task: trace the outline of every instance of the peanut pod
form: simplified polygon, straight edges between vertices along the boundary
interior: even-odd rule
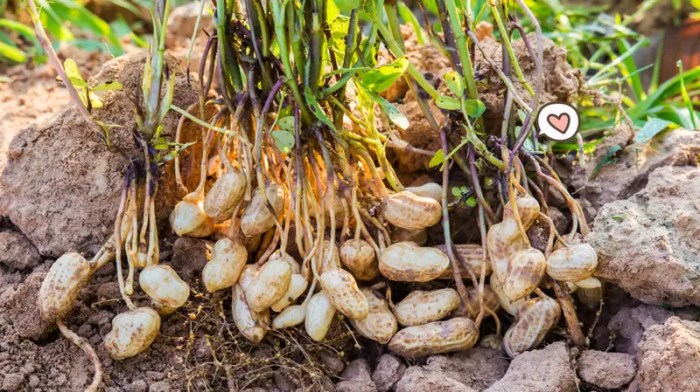
[[[274,212],[270,211],[260,188],[255,189],[250,205],[245,210],[241,219],[241,230],[246,237],[252,237],[266,232],[275,226],[275,217],[283,212],[285,194],[282,187],[274,183],[269,183],[265,188],[265,193],[268,201]]]
[[[203,208],[203,202],[198,195],[190,194],[177,203],[170,215],[169,219],[172,230],[179,236],[202,237],[206,237],[213,233],[214,229],[214,223],[210,217],[206,214]]]
[[[368,242],[361,239],[350,239],[342,244],[339,252],[341,261],[345,267],[347,267],[358,280],[369,281],[377,277],[379,273],[378,264],[374,250]]]
[[[479,336],[479,332],[475,324],[471,319],[463,317],[458,317],[449,320],[432,322],[424,325],[408,327],[397,332],[391,340],[388,346],[391,351],[406,357],[417,357],[450,352],[467,350],[473,347],[477,341]]]
[[[519,229],[516,221],[512,219],[507,219],[490,227],[487,236],[487,248],[493,273],[497,275],[500,281],[504,282],[507,277],[508,269],[508,260],[511,255],[517,251],[526,249],[527,245],[523,236]]]
[[[503,284],[499,280],[496,274],[492,274],[490,278],[490,286],[493,292],[497,298],[499,302],[501,307],[508,313],[514,316],[517,315],[520,309],[525,303],[527,298],[523,298],[515,301],[512,301],[505,293],[503,289]]]
[[[91,275],[91,270],[89,262],[78,253],[66,253],[60,257],[54,262],[46,276],[42,282],[39,292],[38,299],[38,304],[43,319],[49,322],[53,323],[57,320],[61,320],[65,318],[72,309],[79,294],[81,289],[86,285]]]
[[[375,341],[381,344],[385,344],[389,342],[396,332],[398,327],[396,318],[389,308],[385,299],[378,296],[370,289],[364,287],[361,291],[367,300],[369,307],[368,315],[364,319],[358,320],[351,319],[350,323],[358,333],[367,338]]]
[[[253,343],[257,343],[261,342],[267,332],[270,321],[270,315],[267,309],[261,312],[255,312],[249,307],[243,290],[239,284],[233,285],[232,304],[232,314],[234,322],[236,326],[243,336]]]
[[[205,266],[202,272],[202,280],[208,292],[212,293],[222,289],[231,287],[237,282],[246,263],[248,257],[248,253],[246,249],[241,243],[232,241],[226,237],[217,241],[213,247],[212,258]]]
[[[441,204],[433,199],[419,196],[407,191],[403,191],[391,195],[385,199],[383,211],[384,218],[392,225],[400,228],[412,230],[425,228],[433,226],[439,222],[442,216],[442,209]]]
[[[292,269],[290,265],[285,259],[279,259],[268,260],[259,270],[246,289],[244,286],[246,300],[251,309],[256,312],[261,312],[267,309],[281,299],[287,291],[291,282]]]
[[[170,308],[178,308],[186,302],[189,296],[190,292],[189,286],[180,278],[173,268],[167,265],[151,265],[142,270],[139,277],[139,283],[143,291],[152,299],[158,303]]]
[[[161,319],[158,313],[152,309],[147,307],[141,307],[136,309],[123,313],[117,315],[112,321],[112,329],[104,338],[105,346],[111,358],[119,360],[135,356],[148,348],[155,339],[160,329]]]
[[[413,326],[420,325],[439,320],[443,318],[458,307],[460,303],[460,298],[456,290],[450,288],[438,289],[440,290],[427,291],[415,290],[408,294],[404,299],[394,306],[393,310],[397,320],[402,326]]]
[[[382,275],[390,280],[410,282],[427,282],[435,279],[441,276],[448,267],[450,262],[447,256],[442,252],[437,249],[429,247],[420,247],[416,244],[412,242],[399,242],[388,246],[381,255],[379,261],[379,269]]]
[[[419,186],[412,186],[404,188],[405,191],[410,192],[418,196],[432,199],[439,203],[443,202],[442,201],[442,185],[434,182],[429,182]]]
[[[203,209],[206,215],[218,222],[224,221],[230,218],[235,208],[241,200],[245,192],[246,186],[246,177],[241,171],[233,170],[218,177],[214,184],[205,197],[203,205]]]
[[[537,219],[540,211],[540,206],[537,200],[531,196],[521,196],[516,199],[516,203],[518,210],[518,214],[525,230],[528,230]],[[509,202],[504,206],[503,220],[513,219],[514,215],[511,203]]]
[[[298,273],[295,273],[291,275],[290,283],[287,291],[281,299],[271,306],[271,309],[276,312],[280,312],[282,311],[291,304],[305,292],[308,286],[308,282],[304,276]]]
[[[547,260],[546,271],[549,276],[556,280],[571,282],[581,281],[591,276],[596,269],[598,264],[598,260],[597,255],[593,247],[588,244],[574,244],[567,247],[556,250],[550,254]]]
[[[503,290],[506,295],[511,301],[515,301],[528,295],[534,291],[538,286],[545,272],[546,262],[544,254],[540,251],[534,248],[519,251],[514,253],[509,259],[508,273],[506,279],[503,283]]]
[[[470,276],[466,268],[461,261],[467,264],[478,278],[481,273],[481,267],[484,266],[485,272],[485,276],[489,276],[492,272],[492,267],[488,260],[484,264],[483,259],[483,250],[481,246],[476,244],[455,244],[453,247],[459,261],[458,266],[461,277],[468,280]],[[451,268],[448,268],[440,277],[440,279],[454,279],[453,273]],[[447,250],[446,245],[442,244],[434,247],[447,255]]]
[[[310,298],[306,306],[305,325],[305,329],[307,333],[314,341],[319,342],[323,341],[332,323],[336,310],[327,294],[323,291],[319,291]]]
[[[558,323],[560,315],[560,308],[556,300],[549,298],[538,298],[529,300],[527,304],[517,317],[517,321],[510,327],[504,336],[503,345],[505,350],[509,356],[514,357],[521,353],[534,348],[539,345],[550,330]]]
[[[306,307],[303,305],[294,305],[286,308],[278,315],[273,319],[272,324],[272,329],[281,329],[293,327],[302,323],[305,319]]]
[[[369,306],[367,300],[358,287],[354,277],[349,272],[342,269],[335,269],[328,271],[324,271],[320,278],[321,287],[328,296],[336,309],[345,316],[351,319],[362,319],[366,317],[369,310]]]

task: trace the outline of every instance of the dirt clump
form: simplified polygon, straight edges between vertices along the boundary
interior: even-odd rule
[[[585,238],[596,250],[600,261],[595,276],[618,285],[642,302],[659,305],[668,304],[678,307],[700,303],[700,241],[700,205],[697,196],[700,192],[700,168],[688,167],[662,167],[649,174],[647,187],[626,200],[619,200],[605,205],[598,214],[593,225],[593,232]]]
[[[451,378],[445,376],[442,372],[429,370],[418,366],[414,366],[407,369],[403,377],[398,382],[396,386],[396,392],[410,392],[433,391],[460,392],[475,392],[473,389]]]
[[[13,326],[17,337],[26,339],[39,340],[48,336],[56,328],[52,324],[44,321],[36,304],[37,302],[39,289],[48,269],[49,268],[37,268],[23,282],[13,289],[6,290],[0,298],[0,307],[7,316],[7,322]]]
[[[386,392],[391,390],[402,377],[406,369],[405,364],[396,356],[389,354],[385,354],[380,357],[377,365],[372,374],[372,378],[379,392]]]
[[[369,365],[365,359],[356,359],[348,364],[343,371],[340,376],[341,381],[335,385],[335,390],[338,392],[376,392],[377,389],[372,378]]]
[[[41,263],[41,257],[34,246],[23,234],[13,231],[5,230],[7,231],[0,231],[0,263],[6,267],[13,270],[29,270],[35,267]]]
[[[631,355],[623,353],[606,352],[591,350],[585,350],[577,360],[578,373],[582,381],[604,389],[618,389],[623,387],[631,382],[635,376],[636,372],[636,367],[635,358]]]
[[[481,391],[486,389],[504,376],[509,364],[509,360],[499,351],[492,349],[480,347],[475,347],[465,352],[461,352],[450,356],[444,355],[440,355],[429,357],[425,366],[426,369],[438,371],[442,372],[445,376],[453,379],[476,390]]]

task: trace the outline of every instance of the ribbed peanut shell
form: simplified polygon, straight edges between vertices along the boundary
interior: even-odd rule
[[[492,268],[488,260],[484,263],[483,260],[483,250],[481,246],[476,244],[455,244],[454,246],[455,254],[459,261],[458,266],[462,278],[469,280],[470,276],[467,270],[464,266],[461,261],[464,261],[472,270],[477,277],[480,277],[481,272],[482,263],[485,269],[485,276],[489,276],[492,272]],[[448,268],[440,277],[440,279],[453,279],[453,273],[451,268]],[[442,244],[434,247],[447,254],[447,250],[446,245]]]
[[[283,253],[278,249],[270,255],[269,260],[273,260],[280,259],[289,263],[293,274],[298,274],[300,271],[300,265],[292,256],[287,253]]]
[[[337,310],[350,319],[362,319],[366,317],[369,310],[369,306],[367,300],[358,287],[355,279],[348,271],[341,269],[336,269],[328,271],[324,271],[320,278],[321,287],[326,293]]]
[[[260,266],[253,264],[246,264],[243,269],[239,278],[238,283],[244,291],[249,289],[260,270]]]
[[[38,303],[41,313],[43,319],[52,323],[59,319],[64,319],[72,309],[79,294],[81,289],[85,286],[91,276],[91,272],[89,262],[78,253],[66,253],[60,257],[54,262],[46,276],[42,282],[38,296]]]
[[[246,264],[248,254],[246,249],[241,243],[232,241],[226,237],[217,241],[212,252],[212,258],[205,266],[202,273],[202,280],[208,292],[212,293],[227,288],[232,287],[238,280],[242,271]]]
[[[442,208],[440,203],[430,198],[422,197],[406,191],[402,191],[391,195],[385,199],[383,213],[385,219],[394,226],[405,229],[422,229],[436,225],[440,220],[442,216]]]
[[[502,308],[508,313],[515,316],[519,311],[521,307],[525,304],[527,298],[520,299],[516,301],[511,301],[509,297],[507,296],[503,290],[503,285],[498,279],[497,274],[492,274],[490,278],[490,286],[493,292],[497,298]]]
[[[526,249],[528,247],[515,221],[511,219],[507,219],[491,226],[487,234],[487,248],[492,268],[493,273],[497,275],[499,280],[504,282],[507,276],[508,266],[508,260],[511,255],[517,251]]]
[[[391,311],[385,299],[378,296],[371,289],[365,288],[361,290],[369,305],[369,313],[364,319],[358,320],[350,320],[351,324],[359,334],[367,338],[376,341],[381,344],[387,344],[396,332],[398,327],[397,321],[394,315]]]
[[[306,310],[306,307],[303,305],[294,305],[288,307],[273,319],[272,324],[272,329],[281,329],[293,327],[300,324],[304,322]]]
[[[551,253],[547,260],[546,273],[555,280],[573,282],[580,281],[589,277],[595,272],[598,264],[598,259],[595,250],[588,244],[574,244],[565,248],[561,248]]]
[[[521,196],[516,199],[516,203],[518,210],[518,214],[525,230],[529,229],[539,216],[540,206],[537,200],[531,196]],[[513,219],[514,215],[511,203],[509,202],[504,206],[503,220]]]
[[[336,310],[327,294],[323,291],[319,291],[310,298],[306,306],[305,325],[305,329],[307,333],[314,341],[319,342],[323,341],[330,327],[336,312]]]
[[[235,208],[241,200],[245,192],[246,186],[246,176],[240,171],[234,170],[219,176],[212,187],[206,195],[203,205],[203,208],[206,215],[218,222],[224,221],[230,218]]]
[[[116,360],[120,360],[135,356],[148,348],[156,338],[160,328],[161,319],[158,313],[152,309],[147,307],[142,307],[123,313],[117,315],[112,321],[112,330],[104,337],[105,347],[111,358]]]
[[[462,303],[452,314],[453,316],[468,317],[475,319],[478,315],[480,310],[480,306],[478,294],[478,288],[474,287],[469,287],[467,291],[469,295],[468,307],[465,307]],[[490,309],[494,312],[497,312],[500,308],[500,303],[498,298],[489,285],[488,284],[484,286],[483,298],[484,296],[484,306]]]
[[[503,291],[511,301],[515,301],[524,297],[533,292],[538,286],[545,272],[546,262],[544,254],[540,251],[534,248],[519,251],[514,253],[509,260],[509,267],[507,277],[503,284]]]
[[[172,230],[179,236],[200,237],[207,237],[215,230],[214,223],[210,217],[205,214],[203,207],[203,202],[192,196],[188,198],[187,196],[177,203],[170,215],[169,219]]]
[[[394,228],[390,234],[392,243],[408,241],[413,242],[420,246],[426,245],[428,237],[426,229],[420,229],[410,230],[398,228]]]
[[[408,294],[404,299],[394,306],[393,310],[397,320],[402,326],[413,326],[420,325],[439,320],[445,317],[459,306],[460,302],[460,298],[456,290],[447,288],[430,291],[415,290]]]
[[[384,250],[379,259],[379,269],[382,275],[390,280],[410,282],[427,282],[440,277],[449,266],[449,259],[445,254],[437,249],[429,247],[421,247],[412,242],[399,242],[391,245]]]
[[[290,284],[287,291],[281,299],[271,306],[271,309],[276,312],[280,312],[282,311],[291,304],[305,292],[308,286],[308,282],[303,275],[297,273],[291,274]]]
[[[504,335],[503,346],[508,355],[512,357],[536,347],[540,344],[549,331],[558,323],[560,315],[560,308],[556,300],[549,298],[538,298],[530,300],[528,306],[518,315],[517,320],[508,330]]]
[[[186,282],[181,279],[173,268],[167,265],[151,265],[142,270],[139,276],[139,283],[142,290],[152,299],[160,304],[164,305],[171,308],[178,308],[186,302],[190,293],[190,289]]]
[[[433,182],[429,182],[419,186],[412,186],[404,188],[404,190],[412,193],[418,196],[432,199],[441,204],[442,198],[442,187],[440,184]]]
[[[463,317],[458,317],[444,321],[438,321],[423,325],[404,328],[396,333],[389,343],[388,347],[392,351],[406,357],[416,357],[451,352],[467,350],[473,347],[477,341],[479,336],[479,332],[475,324],[471,319]]]
[[[239,284],[235,284],[232,290],[232,314],[234,322],[239,331],[250,341],[254,343],[259,343],[264,337],[267,332],[270,322],[270,313],[267,309],[262,312],[255,312],[249,307],[243,290]]]
[[[279,259],[268,260],[260,269],[249,285],[245,290],[246,299],[251,309],[256,312],[261,312],[267,309],[281,299],[287,291],[291,282],[292,269],[290,265],[286,260]]]
[[[275,212],[270,211],[264,199],[262,191],[258,188],[254,191],[251,202],[244,212],[241,219],[241,230],[246,237],[252,237],[266,232],[275,226],[275,216],[281,214],[284,206],[284,191],[282,187],[273,183],[268,183],[265,188],[265,192],[267,200]]]
[[[342,244],[339,251],[341,261],[346,268],[351,271],[354,277],[359,280],[367,281],[372,280],[379,275],[378,264],[374,249],[367,241],[360,239],[350,239]]]

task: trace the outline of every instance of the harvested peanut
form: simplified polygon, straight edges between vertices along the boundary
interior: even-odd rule
[[[212,258],[205,266],[202,272],[202,280],[208,292],[212,293],[219,290],[231,287],[237,282],[248,258],[248,253],[245,247],[241,243],[232,241],[226,237],[217,241],[213,248],[212,254]]]
[[[507,219],[490,227],[487,236],[487,248],[493,272],[501,282],[505,282],[508,271],[508,258],[517,251],[526,249],[527,245],[523,236],[519,229],[516,221],[512,219]]]
[[[365,337],[383,344],[388,343],[396,332],[398,327],[396,318],[389,308],[386,300],[376,294],[370,289],[365,288],[361,290],[369,305],[369,312],[366,318],[359,320],[350,320],[351,324],[359,334]]]
[[[205,237],[210,235],[214,230],[214,224],[211,218],[204,212],[202,200],[190,194],[177,203],[169,217],[171,227],[178,236],[186,235],[192,237]]]
[[[506,295],[511,301],[515,301],[524,297],[533,292],[540,282],[545,273],[546,263],[544,254],[540,251],[533,248],[519,251],[514,253],[509,260],[509,267],[507,277],[503,284],[503,290]]]
[[[439,203],[443,202],[442,201],[442,185],[434,182],[429,182],[419,186],[415,186],[407,187],[404,190],[412,193],[418,196],[432,199]]]
[[[558,323],[561,312],[558,304],[555,299],[547,298],[537,298],[528,301],[527,305],[519,314],[516,321],[508,330],[504,336],[503,345],[507,353],[512,357],[531,349],[539,345],[550,330]]]
[[[272,329],[282,329],[292,327],[301,324],[305,320],[306,307],[303,305],[293,305],[295,306],[290,306],[283,310],[280,314],[276,316],[272,322]]]
[[[89,262],[78,253],[66,253],[57,259],[53,264],[43,281],[39,291],[38,299],[38,303],[43,319],[52,323],[58,320],[64,319],[72,309],[81,289],[85,286],[91,276],[91,272]]]
[[[521,196],[516,199],[516,203],[518,210],[518,214],[525,230],[529,229],[539,216],[540,206],[537,200],[531,196]],[[504,206],[503,220],[513,219],[514,216],[512,207],[510,202]]]
[[[442,208],[440,203],[430,198],[418,196],[410,192],[403,191],[391,195],[385,199],[383,213],[386,220],[394,226],[405,229],[421,229],[433,226],[439,222],[442,216]]]
[[[441,276],[448,267],[450,262],[447,256],[438,249],[429,247],[420,247],[416,244],[412,242],[399,242],[388,246],[380,256],[379,265],[379,269],[382,275],[390,280],[410,282],[425,282],[433,280]]]
[[[583,304],[592,309],[599,307],[603,292],[602,282],[596,278],[590,277],[581,281],[575,282],[575,286],[579,289],[575,292],[577,297]]]
[[[232,303],[232,314],[234,322],[241,333],[250,341],[254,343],[259,343],[264,337],[267,332],[270,321],[270,315],[267,309],[261,312],[253,312],[248,305],[244,292],[240,285],[237,284],[233,286]]]
[[[319,342],[323,341],[332,323],[336,310],[327,294],[323,291],[319,291],[310,298],[306,306],[305,325],[305,329],[307,333],[314,341]]]
[[[467,350],[473,347],[477,341],[479,336],[479,332],[475,324],[471,319],[463,317],[458,317],[449,320],[432,322],[424,325],[408,327],[397,332],[391,340],[388,346],[391,351],[406,357],[416,357],[458,351]]]
[[[399,323],[403,326],[413,326],[425,324],[429,322],[437,321],[443,318],[458,307],[460,303],[460,298],[456,290],[450,288],[438,289],[440,290],[427,291],[415,290],[408,294],[404,299],[394,306],[393,311]]]
[[[496,274],[492,274],[490,278],[490,286],[493,292],[496,296],[502,308],[508,313],[512,315],[517,315],[521,307],[525,304],[527,298],[520,299],[516,301],[511,301],[509,297],[505,293],[503,289],[503,284],[499,280]]]
[[[469,296],[468,301],[468,307],[466,307],[461,302],[459,307],[451,315],[455,317],[469,317],[475,320],[480,311],[480,306],[477,287],[469,287],[468,292]],[[496,312],[500,309],[500,303],[498,298],[489,285],[488,284],[484,286],[483,296],[484,298],[483,302],[484,306]]]
[[[354,277],[349,272],[342,269],[336,269],[328,271],[324,271],[320,278],[321,286],[326,293],[337,310],[350,319],[362,319],[366,317],[369,310],[369,306],[367,300],[358,287]]]
[[[485,269],[485,276],[489,276],[492,272],[491,264],[487,261],[485,264],[483,261],[483,250],[481,246],[476,244],[455,244],[453,247],[459,261],[458,266],[460,274],[465,280],[471,277],[461,261],[465,263],[470,267],[477,277],[479,277],[481,273],[481,266],[483,265]],[[440,277],[440,279],[453,279],[454,277],[451,268],[448,268]],[[447,254],[447,250],[446,245],[442,244],[434,247]]]
[[[412,230],[396,228],[390,233],[392,243],[408,241],[416,243],[418,245],[422,246],[426,244],[428,238],[426,229],[418,229]]]
[[[241,200],[245,192],[246,186],[246,176],[240,171],[234,170],[225,173],[218,178],[207,194],[204,201],[203,207],[205,214],[217,222],[221,222],[230,218],[235,208]]]
[[[190,292],[189,286],[180,278],[173,268],[167,265],[151,265],[142,270],[139,277],[139,283],[143,291],[156,302],[171,308],[178,308],[186,302],[189,296]]]
[[[575,282],[583,280],[591,276],[596,269],[598,264],[598,259],[595,250],[588,244],[574,244],[567,247],[556,250],[550,254],[547,260],[546,272],[551,278],[561,281]]]
[[[323,240],[322,244],[323,248],[322,258],[320,260],[316,260],[317,272],[320,276],[323,272],[327,271],[342,268],[340,256],[338,248],[335,243],[331,243],[331,242],[327,240]]]
[[[379,275],[378,264],[374,250],[368,242],[361,239],[350,239],[342,244],[340,248],[340,258],[343,264],[351,271],[356,279],[366,281],[372,280]]]
[[[148,348],[155,339],[159,331],[161,322],[159,314],[151,308],[145,307],[141,307],[136,309],[123,313],[117,315],[112,321],[112,329],[104,338],[105,346],[111,358],[119,360],[135,356]]]
[[[306,291],[308,284],[307,279],[302,275],[297,273],[291,274],[290,284],[287,291],[281,299],[271,306],[271,309],[276,312],[280,312],[290,305]]]
[[[260,269],[247,288],[244,287],[246,299],[251,309],[256,312],[261,312],[267,309],[281,299],[287,291],[291,282],[292,269],[290,265],[286,260],[280,259],[268,260]]]
[[[265,201],[261,189],[257,188],[254,193],[250,204],[245,210],[241,219],[241,230],[246,237],[252,237],[266,232],[275,226],[275,217],[282,212],[284,205],[284,191],[282,187],[274,183],[268,183],[265,188],[267,200],[274,210],[274,214],[268,207]]]

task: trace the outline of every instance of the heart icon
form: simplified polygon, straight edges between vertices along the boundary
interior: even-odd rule
[[[570,118],[569,114],[565,113],[562,113],[558,115],[552,114],[547,115],[547,122],[556,130],[563,134],[565,134],[569,126]]]

